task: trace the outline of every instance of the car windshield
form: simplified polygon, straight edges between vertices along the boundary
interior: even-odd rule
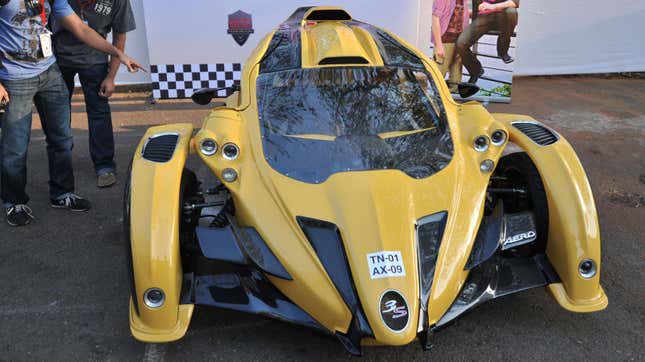
[[[392,67],[330,67],[290,70],[261,74],[257,80],[257,101],[265,158],[275,170],[289,177],[308,183],[321,183],[334,173],[340,172],[391,169],[399,170],[416,179],[428,177],[445,167],[452,157],[453,147],[443,106],[437,89],[430,76],[424,70]]]

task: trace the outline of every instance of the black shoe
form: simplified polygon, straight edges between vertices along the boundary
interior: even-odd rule
[[[91,203],[87,200],[77,195],[73,194],[68,194],[65,198],[61,199],[51,199],[51,207],[55,208],[64,209],[68,209],[75,212],[83,212],[88,211],[91,207]]]
[[[482,68],[481,67],[479,73],[475,75],[471,75],[468,81],[468,83],[475,84],[484,73],[484,69]]]
[[[16,227],[28,225],[34,218],[32,214],[32,210],[26,205],[21,204],[19,205],[14,205],[7,209],[6,220],[9,225]]]
[[[511,56],[507,54],[504,54],[500,56],[500,57],[504,63],[508,64],[513,62],[515,60]]]

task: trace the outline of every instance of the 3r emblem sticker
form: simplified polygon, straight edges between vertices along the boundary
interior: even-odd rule
[[[388,290],[380,297],[380,312],[382,320],[389,329],[395,332],[401,332],[406,328],[409,322],[409,310],[408,305],[405,299],[398,291],[392,290]]]

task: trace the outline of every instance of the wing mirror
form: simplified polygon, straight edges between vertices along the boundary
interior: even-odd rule
[[[463,82],[465,83],[458,83],[458,91],[459,95],[463,98],[468,98],[478,93],[480,89],[480,87],[475,84],[471,83],[467,83]]]
[[[234,84],[232,87],[224,88],[203,88],[198,90],[194,92],[191,98],[193,102],[199,105],[208,105],[213,98],[217,97],[217,92],[224,90],[230,90],[234,92],[240,91],[240,87],[238,84]],[[214,104],[215,107],[226,106],[226,102],[218,102]]]
[[[207,88],[203,88],[196,91],[192,94],[191,98],[193,102],[199,105],[208,105],[212,100],[216,96],[218,89]],[[223,103],[222,101],[217,103]]]

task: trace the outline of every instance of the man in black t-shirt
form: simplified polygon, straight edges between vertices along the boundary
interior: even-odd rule
[[[54,45],[56,56],[71,97],[74,87],[74,78],[77,73],[84,93],[89,126],[90,153],[94,164],[97,178],[97,186],[101,188],[111,186],[116,183],[116,165],[114,159],[114,140],[110,107],[107,99],[113,94],[115,86],[115,80],[119,67],[118,59],[113,59],[108,63],[108,57],[104,54],[93,49],[81,42],[71,33],[62,29],[58,30],[54,24]],[[72,8],[86,24],[104,37],[112,31],[113,45],[122,50],[126,47],[126,33],[134,30],[136,26],[130,2],[129,0],[67,0]]]
[[[492,30],[496,30],[500,32],[497,43],[497,53],[504,63],[510,63],[515,60],[508,53],[511,37],[517,24],[518,18],[517,9],[521,0],[473,0],[473,9],[472,22],[461,34],[457,40],[457,52],[461,56],[463,64],[467,69],[470,75],[469,83],[476,83],[479,78],[483,75],[484,70],[481,64],[471,50],[471,48],[481,37]]]

